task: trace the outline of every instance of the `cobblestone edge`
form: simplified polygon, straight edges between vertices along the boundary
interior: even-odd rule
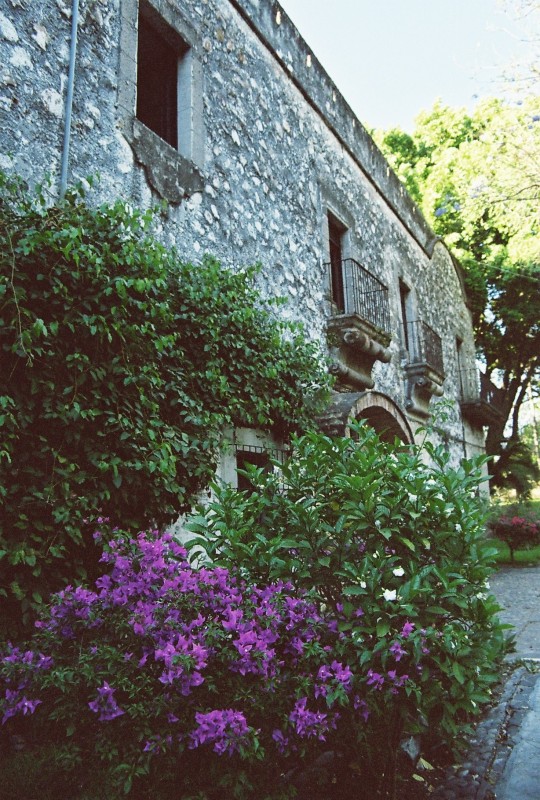
[[[485,718],[480,721],[468,743],[468,747],[463,761],[448,768],[444,778],[432,794],[433,800],[496,800],[495,788],[500,780],[509,757],[516,742],[516,737],[523,719],[529,708],[529,698],[540,675],[523,665],[516,667],[505,681],[497,701]]]

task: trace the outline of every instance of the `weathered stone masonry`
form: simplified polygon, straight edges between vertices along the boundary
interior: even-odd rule
[[[144,208],[163,198],[170,202],[159,235],[195,263],[208,251],[232,268],[256,262],[262,263],[261,290],[288,299],[281,313],[303,322],[309,335],[325,344],[332,356],[340,394],[326,416],[329,429],[342,430],[355,413],[409,441],[428,413],[431,399],[442,394],[454,403],[444,432],[454,459],[483,450],[482,416],[461,416],[462,375],[474,375],[474,339],[460,273],[445,247],[436,238],[370,138],[279,5],[271,0],[139,0],[81,0],[70,160],[70,180],[100,173],[99,198],[125,197]],[[0,0],[1,167],[36,181],[51,173],[55,187],[61,158],[70,39],[70,0]],[[145,115],[136,105],[144,75],[138,77],[139,25],[146,25],[178,58],[177,114],[178,142],[174,147],[138,118]]]

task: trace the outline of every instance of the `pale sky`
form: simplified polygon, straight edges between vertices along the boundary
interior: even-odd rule
[[[478,98],[501,94],[500,76],[504,69],[531,51],[531,30],[535,29],[538,37],[540,10],[518,23],[506,10],[512,3],[499,0],[279,0],[282,6],[364,125],[369,128],[389,128],[395,126],[411,131],[414,118],[420,111],[430,109],[438,96],[448,105],[473,107]]]

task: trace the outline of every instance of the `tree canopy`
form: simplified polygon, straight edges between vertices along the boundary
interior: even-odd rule
[[[519,411],[528,387],[537,381],[540,367],[540,329],[538,309],[540,280],[540,98],[526,97],[515,103],[494,99],[484,100],[471,114],[465,108],[450,108],[437,101],[431,111],[422,113],[417,117],[415,129],[410,135],[398,129],[375,133],[376,140],[437,234],[443,238],[464,268],[479,355],[487,373],[503,390],[500,407],[503,419],[489,427],[487,442],[488,454],[499,457],[492,467],[494,477],[503,468],[507,451],[504,435],[506,423],[511,422],[511,442],[517,441]]]

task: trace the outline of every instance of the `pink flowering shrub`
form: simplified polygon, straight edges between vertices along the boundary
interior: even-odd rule
[[[494,535],[508,544],[510,551],[512,562],[514,559],[515,550],[523,548],[524,549],[540,544],[540,525],[533,521],[522,516],[515,515],[513,516],[502,516],[491,522],[490,528]]]

